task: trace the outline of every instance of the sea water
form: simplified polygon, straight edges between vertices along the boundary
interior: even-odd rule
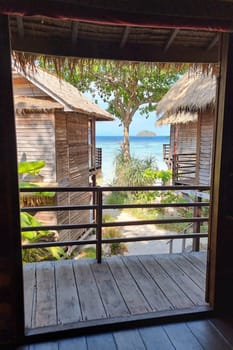
[[[155,159],[156,164],[159,169],[167,169],[167,167],[163,160],[163,144],[169,144],[169,136],[151,136],[153,137],[145,136],[130,136],[130,149],[131,155],[137,158],[142,159],[146,159],[151,158]],[[96,136],[96,148],[102,148],[102,175],[103,179],[102,181],[104,185],[111,184],[114,176],[114,161],[116,156],[120,151],[123,140],[123,136]]]

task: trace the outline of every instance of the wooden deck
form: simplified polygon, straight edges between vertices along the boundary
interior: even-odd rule
[[[191,349],[200,350],[229,350],[233,349],[233,319],[227,319],[213,318],[209,319],[187,322],[175,323],[124,330],[85,336],[76,337],[58,340],[54,340],[50,342],[27,345],[17,348],[17,350],[157,350],[187,350]]]
[[[97,264],[95,260],[71,260],[52,262],[33,263],[24,265],[25,313],[25,327],[28,332],[46,327],[50,328],[54,326],[58,329],[67,325],[67,329],[73,324],[84,326],[93,323],[105,323],[109,321],[131,319],[160,312],[191,308],[207,305],[204,300],[205,288],[206,253],[187,253],[181,254],[113,257],[104,259],[102,264]]]

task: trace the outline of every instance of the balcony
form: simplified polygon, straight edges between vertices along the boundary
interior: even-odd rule
[[[195,184],[196,182],[196,165],[197,157],[196,153],[189,153],[185,154],[174,154],[172,158],[172,176],[173,184]]]
[[[206,310],[205,293],[206,259],[206,252],[190,252],[190,253],[135,256],[118,256],[105,258],[100,265],[94,259],[74,260],[68,260],[53,262],[44,262],[24,264],[25,324],[27,334],[37,334],[44,330],[49,331],[62,330],[76,327],[81,329],[85,327],[113,324],[132,321],[149,319],[161,316],[171,315],[175,312],[183,313],[194,310]]]
[[[75,246],[92,245],[96,247],[96,259],[72,259],[56,261],[49,261],[23,264],[24,278],[25,318],[25,328],[28,335],[72,329],[93,329],[126,323],[143,324],[155,318],[209,310],[205,299],[206,263],[206,250],[200,251],[200,244],[195,244],[208,236],[206,232],[178,233],[171,232],[163,236],[159,235],[107,238],[103,238],[103,231],[105,227],[116,227],[131,226],[134,231],[141,225],[171,223],[182,223],[193,224],[193,228],[197,229],[198,224],[208,222],[208,218],[199,214],[194,217],[174,217],[159,219],[115,222],[103,222],[103,214],[105,210],[110,210],[130,208],[193,208],[195,213],[202,208],[210,206],[208,202],[168,203],[114,204],[108,205],[103,203],[103,196],[108,191],[179,191],[181,186],[155,186],[147,187],[127,188],[123,187],[61,188],[41,188],[37,191],[72,192],[88,192],[95,193],[95,202],[87,206],[76,205],[59,207],[49,206],[37,207],[36,211],[57,211],[90,210],[95,211],[95,220],[90,223],[71,225],[53,225],[34,227],[34,230],[61,230],[85,227],[93,229],[94,235],[91,239],[72,241],[40,242],[22,245],[22,249],[41,248],[56,246]],[[148,245],[153,241],[164,240],[168,242],[180,241],[184,242],[188,239],[193,241],[192,247],[199,251],[187,251],[183,248],[179,253],[171,254],[130,255],[106,257],[102,257],[103,245],[122,242],[126,243],[135,242],[143,242]],[[184,186],[185,190],[199,191],[208,191],[210,187],[190,186]],[[21,208],[25,212],[33,212],[36,208]],[[32,227],[23,227],[22,231],[31,231]],[[26,188],[21,190],[28,193],[31,189]]]
[[[90,150],[89,154],[89,172],[93,172],[94,171],[102,168],[102,148],[95,148],[94,152],[94,156]]]

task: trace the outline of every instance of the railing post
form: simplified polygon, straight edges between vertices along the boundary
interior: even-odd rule
[[[177,175],[177,155],[173,154],[172,157],[172,184],[174,185],[177,180],[178,180],[177,177],[178,173]]]
[[[193,238],[193,242],[192,249],[194,251],[199,251],[200,249],[200,237],[196,237],[198,238]],[[200,222],[197,222],[193,223],[193,232],[196,233],[200,233],[200,226],[201,226]],[[198,207],[194,207],[194,212],[193,216],[196,217],[201,217],[201,210],[199,205]],[[195,196],[195,202],[201,202],[202,198],[198,196]]]
[[[97,206],[96,221],[97,225],[96,232],[96,237],[97,241],[96,246],[96,258],[98,263],[101,263],[102,255],[102,191],[100,187],[97,190]]]
[[[173,252],[173,239],[170,239],[169,244],[169,254],[172,254]]]

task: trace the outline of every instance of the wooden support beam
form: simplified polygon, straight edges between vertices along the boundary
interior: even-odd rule
[[[220,77],[219,88],[217,98],[217,112],[214,154],[212,185],[212,191],[210,221],[209,246],[209,266],[208,280],[209,300],[217,312],[233,314],[233,301],[232,297],[233,293],[233,256],[232,252],[233,242],[233,179],[233,140],[232,136],[233,128],[233,101],[232,97],[233,85],[233,34],[222,34],[220,55],[221,61]]]
[[[0,315],[0,343],[15,343],[23,335],[24,329],[23,288],[21,253],[21,239],[19,209],[19,200],[16,145],[16,139],[14,109],[12,84],[11,61],[11,52],[8,25],[8,17],[0,14],[0,53],[0,135],[0,167],[1,171],[0,192],[1,194],[0,207],[0,306],[1,310]]]
[[[27,36],[22,40],[16,36],[12,35],[12,49],[16,51],[30,52],[40,54],[71,57],[76,57],[97,58],[123,60],[166,62],[179,62],[202,63],[214,63],[218,62],[218,51],[216,47],[208,51],[202,48],[190,47],[185,50],[180,50],[175,47],[171,47],[166,53],[161,47],[154,45],[134,44],[128,44],[119,51],[119,43],[109,42],[105,41],[99,42],[95,40],[85,40],[79,38],[78,42],[75,46],[71,46],[69,42],[55,38],[36,38]]]
[[[128,39],[128,38],[130,31],[130,27],[125,27],[122,37],[120,45],[120,48],[123,48],[125,45]]]
[[[172,30],[171,34],[164,48],[164,52],[166,52],[170,47],[173,42],[179,31],[179,29],[175,28],[177,29]]]
[[[208,51],[212,49],[217,43],[218,42],[220,37],[219,33],[218,32],[209,44],[206,49],[206,51]]]
[[[72,21],[72,46],[75,46],[77,41],[78,35],[79,23],[78,21],[74,21],[73,23]]]
[[[0,13],[6,14],[32,16],[34,15],[55,18],[76,20],[95,23],[112,24],[120,26],[141,26],[145,27],[182,28],[216,30],[225,30],[229,31],[233,29],[233,3],[221,1],[199,0],[176,0],[178,1],[169,0],[143,1],[139,0],[129,1],[126,6],[125,2],[107,2],[103,0],[98,0],[81,4],[77,1],[55,0],[54,1],[48,0],[33,2],[26,0],[17,1],[15,0],[0,0]]]
[[[23,17],[16,17],[17,27],[20,39],[23,39],[24,37],[24,30]]]

